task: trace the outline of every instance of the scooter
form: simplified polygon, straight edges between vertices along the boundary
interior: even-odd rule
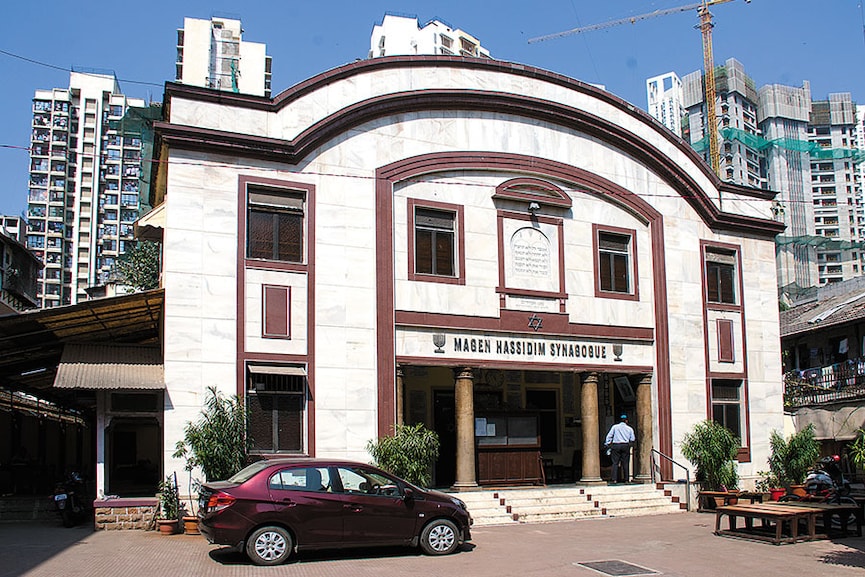
[[[837,455],[822,457],[816,464],[815,468],[808,473],[805,482],[805,491],[810,496],[831,498],[849,495],[850,491],[850,483],[844,478],[843,473],[840,467],[840,457]]]
[[[62,521],[64,527],[71,527],[89,516],[89,508],[86,503],[84,482],[80,475],[76,472],[72,472],[66,480],[57,484],[54,492],[53,499],[56,511],[60,514]]]

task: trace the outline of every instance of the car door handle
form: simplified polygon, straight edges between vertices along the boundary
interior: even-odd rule
[[[297,505],[298,504],[294,502],[289,498],[284,498],[283,500],[282,498],[282,503],[290,507],[293,507]]]
[[[345,509],[349,509],[354,512],[358,512],[363,510],[363,506],[354,504],[346,504],[342,506]]]

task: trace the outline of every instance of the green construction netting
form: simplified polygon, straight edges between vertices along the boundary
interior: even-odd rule
[[[812,246],[820,249],[835,250],[860,249],[865,249],[865,242],[858,242],[835,239],[814,235],[788,236],[778,235],[775,239],[776,246],[785,246],[789,245],[800,246]]]
[[[738,141],[753,149],[760,151],[775,147],[793,151],[809,153],[813,160],[826,160],[851,159],[857,163],[865,160],[865,150],[853,148],[822,148],[817,143],[813,142],[784,138],[769,140],[742,130],[728,127],[720,130],[719,134],[724,141]],[[705,151],[708,145],[708,135],[691,145],[696,151],[701,153]]]

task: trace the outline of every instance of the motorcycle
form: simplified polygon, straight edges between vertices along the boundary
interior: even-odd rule
[[[60,515],[64,527],[71,527],[89,516],[89,508],[85,496],[85,492],[84,481],[77,472],[72,472],[65,481],[58,483],[55,487],[53,498],[55,509]]]
[[[850,483],[846,480],[840,467],[840,457],[836,455],[822,457],[816,464],[814,469],[809,472],[805,481],[805,491],[810,496],[827,498],[827,500],[849,495],[850,491]]]

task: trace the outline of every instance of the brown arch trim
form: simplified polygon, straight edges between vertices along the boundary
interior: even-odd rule
[[[529,203],[534,202],[539,204],[562,208],[569,208],[573,205],[571,197],[559,187],[542,179],[521,177],[512,179],[498,185],[492,197],[494,199],[505,199]]]
[[[692,159],[715,184],[723,189],[728,187],[711,170],[701,157],[689,144],[669,130],[646,112],[607,91],[558,73],[524,64],[491,59],[450,56],[416,55],[372,58],[351,63],[326,71],[301,82],[285,90],[272,99],[257,96],[237,94],[171,82],[166,82],[164,102],[168,104],[173,96],[214,103],[272,112],[279,111],[302,97],[333,83],[353,76],[385,70],[404,68],[426,68],[430,67],[490,71],[538,80],[591,96],[648,125]],[[767,195],[771,199],[775,193],[732,184],[728,191],[740,194]]]
[[[394,382],[396,377],[395,348],[396,314],[394,308],[395,283],[393,254],[394,244],[392,231],[393,213],[393,187],[395,183],[425,174],[454,170],[484,170],[509,171],[539,178],[553,178],[572,183],[588,192],[612,201],[640,216],[647,223],[652,241],[653,279],[655,301],[655,326],[656,374],[658,393],[657,415],[659,431],[659,448],[664,454],[672,455],[671,393],[670,388],[668,305],[666,285],[665,246],[662,215],[639,196],[597,175],[576,167],[542,158],[505,153],[452,152],[426,154],[398,161],[380,168],[376,172],[376,214],[377,260],[376,265],[377,295],[378,435],[388,435],[395,418]]]
[[[732,230],[762,237],[773,237],[784,230],[784,225],[775,221],[721,212],[707,196],[690,174],[655,146],[616,124],[580,109],[554,102],[520,95],[472,90],[424,90],[383,95],[353,104],[315,123],[291,141],[161,122],[153,123],[161,143],[172,147],[211,153],[232,154],[294,165],[329,141],[366,122],[393,115],[433,110],[446,111],[462,110],[506,114],[533,119],[587,134],[633,157],[658,174],[682,196],[711,228],[719,230]],[[708,175],[720,191],[767,199],[773,198],[775,193],[722,183],[712,175]],[[680,147],[704,173],[709,169],[690,147],[681,143],[685,148]],[[668,131],[660,133],[668,138]]]

